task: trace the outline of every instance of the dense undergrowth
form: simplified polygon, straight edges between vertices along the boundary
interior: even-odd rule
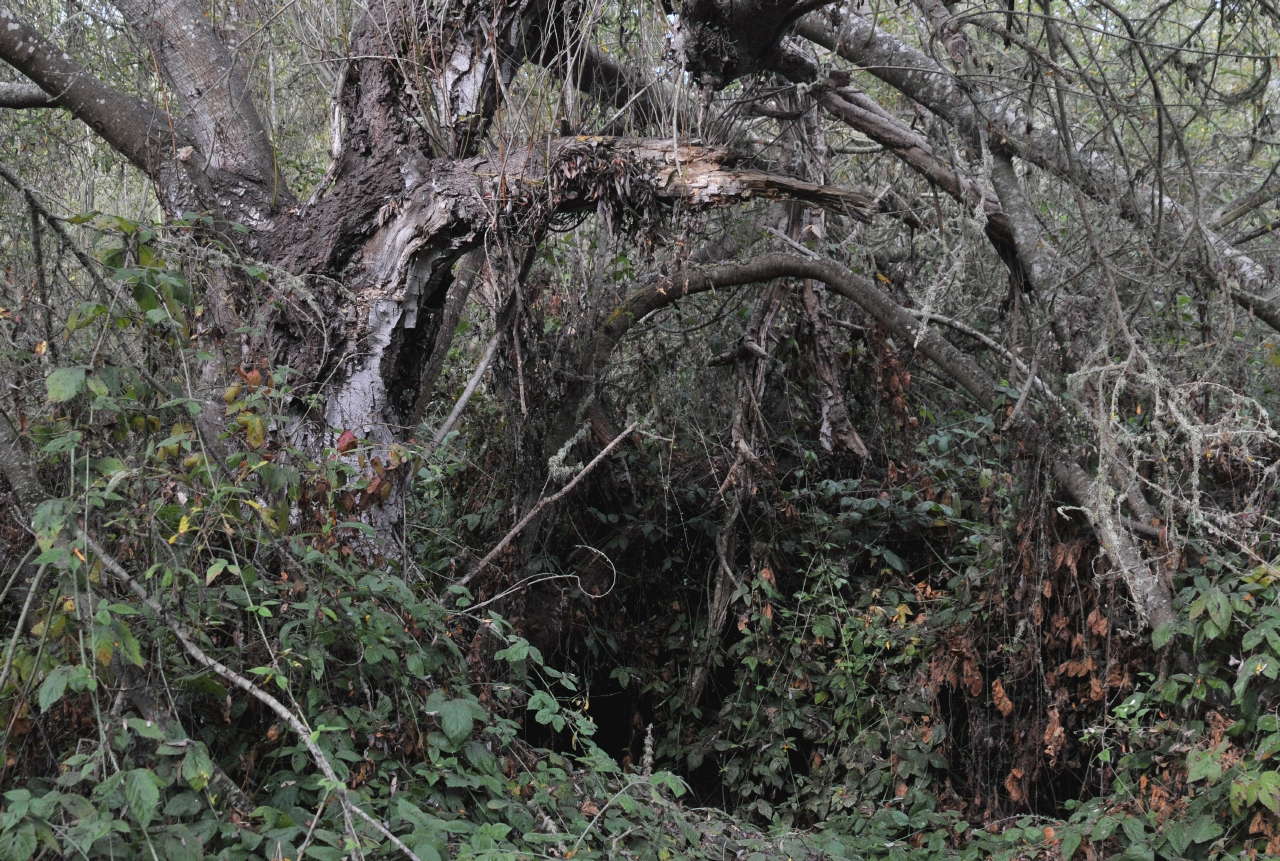
[[[1077,511],[1058,505],[1037,464],[987,416],[915,394],[929,373],[880,330],[860,324],[845,356],[877,453],[867,461],[821,450],[802,351],[794,345],[761,408],[773,427],[774,453],[737,525],[736,583],[724,636],[705,624],[729,463],[716,428],[726,425],[732,368],[689,376],[690,359],[643,359],[655,412],[526,549],[529,562],[465,589],[451,584],[506,531],[519,488],[504,470],[504,446],[519,435],[515,394],[496,386],[446,444],[376,448],[346,433],[317,460],[292,445],[287,432],[309,394],[288,368],[247,362],[214,402],[197,395],[199,306],[176,262],[192,244],[123,219],[96,219],[95,248],[110,281],[72,278],[86,293],[50,339],[14,350],[22,443],[33,453],[49,500],[4,525],[8,643],[3,674],[4,815],[0,816],[0,857],[320,859],[355,857],[480,858],[1176,858],[1251,857],[1280,851],[1277,695],[1280,572],[1206,544],[1169,565],[1179,598],[1177,626],[1144,631]],[[377,545],[360,514],[388,497],[406,475],[402,546]],[[230,455],[220,463],[195,425],[213,402]],[[571,454],[585,464],[606,440],[585,433]],[[272,273],[241,267],[271,291]]]

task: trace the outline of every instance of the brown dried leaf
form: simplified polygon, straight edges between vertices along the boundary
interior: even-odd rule
[[[1052,764],[1056,764],[1056,758],[1066,739],[1066,735],[1061,723],[1058,709],[1052,709],[1050,713],[1050,721],[1044,733],[1045,752],[1050,758]]]
[[[1071,544],[1065,556],[1065,562],[1073,577],[1078,578],[1077,564],[1084,545],[1084,541],[1076,541]]]
[[[1001,714],[1007,717],[1013,713],[1014,709],[1014,705],[1005,692],[1002,680],[998,678],[992,683],[992,695],[994,703]]]
[[[1025,794],[1023,791],[1021,783],[1024,773],[1021,768],[1013,768],[1007,776],[1004,782],[1004,787],[1009,794],[1011,799],[1015,803],[1020,803],[1025,800]]]
[[[1058,673],[1065,673],[1073,677],[1082,677],[1088,675],[1095,667],[1095,663],[1092,657],[1088,657],[1081,661],[1072,661],[1066,662],[1059,666]]]
[[[1087,619],[1089,630],[1097,636],[1102,637],[1106,637],[1109,627],[1109,620],[1104,616],[1099,608],[1095,608],[1089,615]]]

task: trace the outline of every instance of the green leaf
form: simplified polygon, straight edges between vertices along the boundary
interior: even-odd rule
[[[59,562],[67,556],[69,552],[65,547],[51,547],[44,551],[34,560],[34,564],[39,565],[55,564]]]
[[[535,719],[540,723],[545,725],[553,720],[559,710],[559,704],[553,696],[546,691],[537,690],[530,698],[527,704],[527,710],[535,712]]]
[[[1207,607],[1211,621],[1222,631],[1227,631],[1231,619],[1232,613],[1230,602],[1227,596],[1219,590],[1215,590],[1208,595]]]
[[[125,796],[135,817],[144,828],[149,825],[156,812],[159,802],[159,787],[155,776],[149,769],[139,768],[128,772],[125,781]]]
[[[128,718],[125,722],[130,729],[141,737],[154,740],[163,740],[163,735],[159,727],[156,723],[138,718]]]
[[[1273,813],[1280,813],[1280,774],[1271,770],[1260,775],[1256,784],[1257,792],[1257,801],[1265,806]]]
[[[145,665],[145,660],[142,655],[139,643],[125,623],[121,620],[113,616],[110,625],[114,645],[119,648],[122,659],[135,666],[141,667]]]
[[[46,379],[46,387],[49,401],[53,403],[62,403],[70,400],[82,391],[85,383],[85,368],[81,366],[60,368],[52,372]]]
[[[1114,832],[1119,823],[1116,819],[1108,816],[1105,816],[1100,818],[1094,826],[1090,835],[1091,840],[1096,841],[1103,841],[1110,837]]]
[[[201,790],[208,785],[213,773],[213,766],[208,749],[203,742],[197,742],[189,750],[183,762],[182,769],[182,776],[193,789]]]
[[[105,476],[111,476],[126,469],[126,464],[118,458],[112,457],[103,457],[93,461],[93,468],[101,474]]]
[[[494,654],[494,660],[503,660],[514,662],[525,660],[528,655],[529,649],[529,645],[527,641],[519,638],[515,642],[507,648],[500,651]]]
[[[1060,849],[1061,858],[1065,861],[1070,861],[1081,843],[1081,834],[1073,829],[1063,834]]]
[[[450,700],[440,705],[438,713],[442,729],[448,739],[455,743],[465,739],[471,734],[473,723],[470,705],[466,700]]]
[[[38,704],[42,712],[46,712],[63,697],[72,669],[66,666],[61,666],[56,668],[47,675],[38,692]]]
[[[1180,861],[1184,856],[1185,850],[1191,842],[1190,829],[1185,823],[1177,822],[1166,822],[1163,829],[1163,835],[1169,844],[1160,851],[1171,861]]]
[[[1176,632],[1176,628],[1174,623],[1164,623],[1156,628],[1152,634],[1152,645],[1157,651],[1163,649],[1171,640]]]
[[[1190,827],[1189,836],[1192,843],[1202,843],[1218,838],[1223,832],[1222,826],[1216,822],[1212,816],[1207,815],[1199,817]]]
[[[1188,782],[1195,782],[1201,780],[1213,783],[1221,776],[1222,768],[1214,751],[1195,750],[1188,753],[1188,773],[1187,778]]]
[[[37,838],[34,825],[28,821],[23,821],[18,827],[0,832],[0,861],[28,861],[35,852],[37,845]]]

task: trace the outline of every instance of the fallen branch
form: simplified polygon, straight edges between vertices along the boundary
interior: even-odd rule
[[[0,87],[0,108],[14,110],[19,109],[42,108],[58,107],[57,101],[37,85],[28,83],[2,83]]]
[[[13,636],[8,646],[2,671],[0,671],[0,692],[4,689],[9,677],[18,640],[24,628],[26,619],[39,586],[47,567],[40,564],[28,590],[26,598],[15,627]]]

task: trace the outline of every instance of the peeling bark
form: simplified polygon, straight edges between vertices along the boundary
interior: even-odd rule
[[[833,440],[849,451],[864,459],[869,457],[869,451],[850,420],[844,398],[844,388],[840,381],[838,365],[833,361],[835,351],[827,321],[824,297],[818,293],[811,281],[806,280],[802,287],[802,299],[808,321],[811,328],[814,366],[821,404],[820,444],[828,452],[833,451]]]
[[[333,345],[345,345],[343,356],[317,356],[314,340],[301,345],[308,354],[283,357],[312,380],[331,376],[320,369],[337,365],[325,417],[329,427],[353,431],[385,445],[403,436],[417,399],[396,400],[389,387],[393,380],[420,382],[428,351],[420,345],[434,342],[434,332],[423,341],[406,334],[417,327],[424,307],[432,302],[442,306],[455,262],[494,228],[537,232],[536,225],[556,213],[597,208],[601,200],[626,201],[628,206],[650,198],[656,206],[676,202],[692,208],[719,206],[755,197],[798,199],[866,219],[874,203],[864,195],[783,176],[736,168],[741,156],[726,148],[674,144],[669,140],[571,137],[551,140],[521,151],[430,163],[418,184],[360,250],[358,266],[347,269],[347,314],[329,338]],[[283,254],[297,256],[299,243],[285,243]]]

